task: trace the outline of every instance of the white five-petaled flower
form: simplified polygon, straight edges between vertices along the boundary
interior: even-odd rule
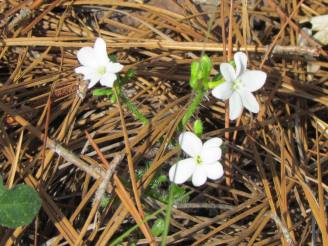
[[[123,66],[119,63],[115,63],[111,62],[107,54],[106,45],[105,41],[101,38],[97,38],[94,47],[84,47],[80,49],[77,53],[77,57],[82,66],[76,68],[75,71],[76,73],[80,73],[84,75],[84,80],[90,80],[88,87],[89,88],[93,87],[99,80],[102,86],[112,87],[114,82],[117,78],[116,73],[122,70]]]
[[[208,140],[203,144],[201,140],[192,132],[183,132],[179,137],[179,142],[183,151],[191,157],[186,159],[181,160],[172,166],[169,171],[169,177],[171,181],[177,184],[181,184],[187,181],[192,176],[192,182],[194,186],[200,186],[204,184],[208,178],[214,180],[218,179],[224,175],[223,167],[219,160],[221,157],[222,152],[220,147],[223,141],[219,138],[213,138]]]
[[[267,76],[265,72],[257,70],[247,70],[247,57],[245,53],[241,52],[237,52],[234,56],[235,66],[236,64],[236,70],[232,65],[228,63],[222,63],[220,66],[220,71],[225,81],[225,82],[219,85],[212,90],[212,95],[217,98],[223,100],[229,99],[229,118],[233,120],[239,117],[242,113],[244,106],[250,111],[254,113],[259,113],[259,105],[256,99],[252,93],[253,92],[261,88],[264,84]]]

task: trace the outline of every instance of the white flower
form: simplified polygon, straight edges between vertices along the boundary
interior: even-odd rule
[[[117,78],[116,73],[122,70],[123,66],[119,63],[115,63],[111,62],[107,54],[105,41],[101,38],[97,38],[94,47],[84,47],[80,49],[77,53],[77,57],[82,66],[76,68],[75,71],[76,73],[80,73],[84,75],[84,80],[90,80],[88,87],[89,88],[93,87],[99,80],[102,86],[112,87],[114,82]]]
[[[250,111],[254,113],[259,113],[259,105],[256,99],[252,93],[253,92],[261,88],[264,84],[267,76],[265,72],[257,70],[247,70],[247,57],[245,53],[241,52],[237,52],[234,56],[235,66],[236,64],[236,71],[231,64],[227,63],[222,63],[220,66],[220,71],[225,81],[225,82],[216,87],[212,91],[212,95],[217,98],[223,100],[229,99],[229,118],[233,120],[239,117],[242,113],[244,106]]]
[[[306,33],[311,36],[318,41],[323,45],[327,45],[328,43],[328,15],[322,15],[320,16],[316,16],[309,19],[310,23],[311,23],[312,27],[311,29],[303,27],[302,30]],[[302,37],[302,35],[299,35],[299,46],[303,47],[306,46],[311,46],[307,40]],[[315,32],[314,35],[313,34],[312,36],[313,32]]]
[[[179,142],[183,151],[191,157],[180,161],[172,166],[169,171],[169,177],[171,181],[177,184],[181,184],[187,181],[192,176],[192,182],[194,186],[200,186],[204,184],[208,178],[214,180],[218,179],[223,176],[223,169],[222,164],[218,161],[221,157],[222,152],[220,147],[223,141],[219,138],[213,138],[208,140],[203,144],[201,140],[192,132],[183,132],[179,137]]]
[[[312,36],[317,40],[321,43],[321,44],[326,45],[328,44],[328,15],[320,15],[322,16],[318,16],[312,17],[310,21],[312,25],[312,31],[318,31]]]
[[[328,28],[327,26],[328,24],[328,15],[320,15],[322,16],[318,16],[312,17],[310,21],[312,25],[312,30],[315,31],[320,31]]]

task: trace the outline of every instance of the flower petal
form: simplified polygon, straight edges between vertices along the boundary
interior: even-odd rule
[[[205,169],[204,168],[202,164],[201,166],[197,166],[192,177],[192,181],[193,185],[197,187],[202,185],[206,182],[207,178],[207,174]]]
[[[110,61],[108,57],[107,51],[106,48],[106,42],[101,38],[97,38],[95,42],[94,48],[96,55],[98,64],[102,64],[103,65],[109,63]],[[93,59],[95,59],[94,57]]]
[[[245,86],[244,89],[250,92],[253,92],[261,88],[264,84],[266,80],[267,76],[267,75],[265,72],[257,70],[247,70],[241,75],[240,79],[243,85]]]
[[[108,87],[111,87],[109,88],[113,87],[113,85],[115,81],[117,78],[117,76],[115,74],[111,73],[106,73],[105,75],[101,77],[100,81],[101,85]]]
[[[219,147],[221,146],[223,142],[221,138],[217,137],[213,138],[212,138],[208,140],[203,144],[203,148],[215,147]]]
[[[259,111],[259,105],[254,95],[250,92],[246,91],[242,91],[241,93],[241,97],[243,105],[250,111],[254,113],[258,113]]]
[[[88,83],[88,88],[92,88],[100,79],[100,77],[95,71],[92,67],[82,66],[75,68],[74,72],[83,74],[83,80],[90,80],[89,85]]]
[[[234,92],[230,98],[229,101],[229,116],[230,120],[234,120],[240,116],[241,116],[243,110],[243,106],[242,101],[240,95],[236,92]]]
[[[234,59],[236,66],[236,76],[239,77],[245,70],[246,72],[247,64],[248,59],[246,54],[242,52],[238,52],[234,54]]]
[[[327,45],[328,43],[328,29],[324,29],[320,31],[319,31],[315,34],[312,36],[317,40],[323,45]]]
[[[84,75],[85,77],[88,73],[89,75],[93,69],[89,67],[83,66],[79,66],[81,67],[78,67],[74,69],[75,73],[79,73]]]
[[[83,66],[96,67],[97,65],[97,59],[95,59],[96,54],[95,53],[94,49],[90,47],[82,47],[77,53],[77,57],[79,61]]]
[[[123,65],[119,63],[113,63],[111,62],[107,64],[106,67],[106,71],[110,73],[117,73],[121,71],[123,69]]]
[[[170,181],[175,183],[177,184],[181,184],[185,182],[191,177],[194,172],[196,168],[196,164],[193,158],[189,158],[187,159],[181,160],[177,163],[172,166],[169,171],[169,177]]]
[[[212,95],[217,98],[221,100],[226,100],[231,97],[232,92],[233,94],[232,87],[232,82],[225,82],[215,87],[212,91]]]
[[[224,172],[222,164],[220,162],[217,162],[209,164],[204,164],[204,169],[206,170],[207,176],[208,178],[212,180],[216,180],[220,178],[224,175]]]
[[[99,76],[95,76],[92,78],[90,78],[90,81],[88,85],[88,89],[89,89],[95,86],[95,85],[100,79],[100,77]]]
[[[187,154],[192,157],[195,157],[201,153],[202,147],[202,142],[194,133],[190,132],[183,132],[185,133],[181,133],[179,137],[179,144],[180,144],[183,151]]]
[[[217,161],[221,158],[222,152],[221,148],[219,147],[222,145],[222,141],[221,139],[216,137],[217,138],[212,138],[206,141],[203,145],[202,151],[201,154],[201,158],[204,164],[209,163],[211,163]]]
[[[75,71],[77,73],[83,74],[83,80],[91,80],[95,78],[96,76],[99,81],[99,77],[96,73],[95,70],[91,67],[83,66],[82,66],[75,68],[74,72]]]
[[[221,158],[222,152],[221,148],[219,147],[211,147],[205,148],[203,147],[202,151],[200,156],[203,163],[201,164],[205,164],[212,163],[219,160]]]
[[[220,66],[220,71],[222,75],[226,82],[231,82],[236,79],[236,73],[232,65],[228,63],[222,63]]]
[[[328,19],[328,15],[322,15],[318,16],[312,17],[310,21],[312,25],[312,30],[315,31],[320,31],[327,28]]]

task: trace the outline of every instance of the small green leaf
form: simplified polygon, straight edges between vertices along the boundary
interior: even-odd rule
[[[199,62],[195,61],[193,61],[191,65],[191,78],[194,79],[201,79],[201,67]]]
[[[111,99],[111,100],[113,104],[116,103],[117,98],[115,98],[117,97],[113,94],[110,99]]]
[[[116,61],[117,63],[117,58],[115,54],[113,54],[109,55],[109,57],[110,61],[115,63]]]
[[[112,89],[96,89],[92,91],[93,96],[109,96],[113,94],[113,93]]]
[[[202,78],[201,67],[199,62],[195,61],[193,61],[191,65],[191,74],[189,82],[190,86],[195,90],[199,90],[200,88],[199,80],[203,79]]]
[[[223,76],[219,73],[213,77],[212,81],[216,81],[224,79],[223,78]]]
[[[103,194],[105,195],[101,198],[100,207],[101,208],[103,209],[107,207],[110,201],[110,197],[106,194]]]
[[[202,79],[208,80],[208,78],[212,69],[212,63],[210,58],[206,55],[205,55],[201,57],[200,64],[202,75]]]
[[[136,76],[136,72],[135,70],[130,68],[125,74],[125,75],[121,77],[120,75],[117,80],[117,81],[120,86],[121,86],[129,82],[132,78]]]
[[[198,91],[200,87],[199,80],[194,78],[192,78],[189,80],[189,84],[191,88],[197,91],[197,89]]]
[[[194,127],[194,132],[199,138],[203,133],[203,124],[201,120],[199,119],[197,119],[194,123],[193,129]]]
[[[164,183],[168,181],[168,177],[165,175],[160,175],[157,180],[158,180],[159,185],[160,184]]]
[[[189,196],[183,196],[187,193],[186,192],[185,188],[179,186],[175,184],[174,183],[172,187],[173,191],[173,199],[174,203],[180,203],[184,201],[188,201],[189,200]]]
[[[165,223],[164,219],[160,218],[158,219],[156,219],[151,229],[152,234],[156,237],[160,236],[163,232],[165,228]]]
[[[37,214],[41,206],[41,200],[38,194],[34,189],[29,186],[22,184],[18,185],[12,189],[8,190],[3,185],[1,177],[0,180],[0,224],[5,227],[14,228],[21,226],[27,225],[31,223]]]
[[[128,108],[133,115],[141,122],[145,125],[147,125],[149,123],[148,119],[144,116],[132,102],[130,99],[123,94],[122,93],[121,98],[123,102]]]
[[[136,75],[136,71],[132,69],[129,69],[126,73],[125,77],[123,78],[125,79],[129,79],[127,80],[131,79]]]

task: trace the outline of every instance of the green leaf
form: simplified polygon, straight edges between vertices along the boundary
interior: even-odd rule
[[[38,194],[34,189],[29,186],[22,184],[18,185],[12,189],[8,190],[3,185],[2,179],[0,177],[0,224],[5,227],[14,228],[21,226],[27,225],[31,223],[37,214],[41,206],[41,200]]]
[[[126,73],[125,77],[123,78],[127,80],[133,79],[132,78],[136,75],[136,71],[130,68]]]
[[[132,102],[130,99],[123,94],[122,93],[121,98],[123,102],[128,108],[131,113],[142,123],[145,125],[147,125],[149,123],[148,119],[144,116]]]
[[[165,228],[165,223],[164,219],[160,218],[158,219],[156,219],[151,229],[152,234],[156,237],[160,236],[163,232]]]
[[[103,209],[107,207],[110,201],[110,197],[106,194],[103,194],[105,195],[101,198],[100,207],[101,208]]]
[[[114,63],[117,62],[117,58],[115,54],[113,54],[109,55],[109,57],[110,61]]]
[[[191,65],[191,79],[201,79],[201,67],[199,62],[195,61],[193,61]]]
[[[196,80],[195,78],[191,78],[189,81],[189,84],[191,88],[197,91],[198,89],[199,91],[200,86],[199,81],[196,77]]]
[[[191,65],[191,74],[189,82],[190,86],[195,90],[199,90],[200,86],[199,81],[202,77],[201,69],[200,64],[200,63],[196,61],[193,61]]]
[[[199,119],[197,119],[194,123],[193,130],[194,128],[194,132],[199,138],[203,133],[203,124],[201,120]]]
[[[157,180],[158,180],[159,185],[160,184],[164,183],[168,181],[168,177],[165,175],[160,175]]]
[[[113,94],[113,93],[112,89],[96,89],[92,91],[93,96],[109,96]]]
[[[113,94],[110,99],[111,99],[111,100],[113,104],[116,103],[117,98],[116,98],[115,94]]]
[[[210,58],[206,55],[205,55],[201,57],[200,63],[202,75],[202,79],[208,80],[208,78],[212,69],[212,63]]]
[[[173,192],[172,190],[173,194],[173,199],[174,203],[181,203],[188,202],[190,197],[185,195],[187,191],[186,190],[186,189],[175,184],[173,184],[172,186]]]

